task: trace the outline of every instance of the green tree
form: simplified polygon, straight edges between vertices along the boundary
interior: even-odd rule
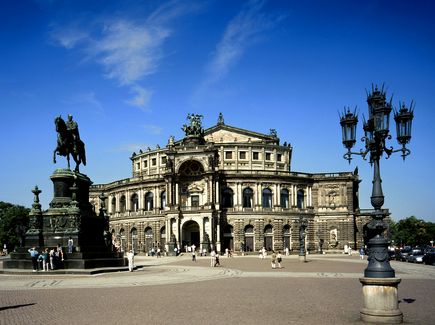
[[[414,216],[412,216],[401,220],[396,223],[394,222],[390,223],[390,230],[392,237],[396,244],[403,246],[407,245],[410,246],[420,246],[429,245],[431,240],[434,240],[435,236],[435,223],[425,221],[421,219],[418,219]]]
[[[0,201],[0,242],[2,245],[6,244],[9,251],[20,245],[21,235],[25,232],[28,227],[29,221],[29,215],[30,209],[26,208],[22,206]]]

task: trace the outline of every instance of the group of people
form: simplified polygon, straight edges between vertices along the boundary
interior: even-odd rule
[[[277,252],[279,253],[274,253],[276,252],[272,250],[271,259],[271,265],[272,269],[278,268],[282,268],[281,264],[282,260],[282,256],[280,251]]]
[[[63,268],[64,254],[60,245],[56,245],[58,246],[49,250],[49,248],[45,248],[40,252],[34,247],[30,248],[28,251],[30,255],[32,260],[32,264],[33,272],[36,272],[40,270],[46,271]]]

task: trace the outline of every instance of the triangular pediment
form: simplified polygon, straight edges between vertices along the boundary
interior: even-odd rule
[[[223,124],[222,124],[206,129],[204,133],[204,137],[207,142],[222,143],[242,143],[265,142],[269,143],[271,142],[275,142],[277,139],[269,135],[264,134],[239,128]]]

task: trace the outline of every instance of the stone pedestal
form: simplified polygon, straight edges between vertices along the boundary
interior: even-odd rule
[[[398,278],[368,278],[364,277],[359,279],[363,287],[363,294],[364,306],[360,312],[361,320],[368,323],[397,324],[403,322],[403,315],[398,306],[398,285],[402,280]]]
[[[175,256],[175,252],[174,250],[176,246],[176,243],[171,241],[171,242],[168,243],[168,248],[167,255],[170,256]]]
[[[92,182],[86,175],[66,169],[57,169],[51,176],[54,188],[54,195],[49,207],[46,211],[42,211],[38,196],[41,191],[35,187],[35,202],[30,213],[30,226],[25,236],[25,247],[20,248],[16,253],[11,254],[11,259],[3,262],[4,269],[31,269],[31,262],[28,247],[35,247],[40,252],[46,248],[54,248],[59,245],[63,248],[64,258],[63,269],[67,270],[78,269],[83,269],[124,266],[123,255],[112,253],[111,244],[107,245],[104,235],[108,228],[108,220],[104,213],[97,215],[89,201],[89,188]],[[73,240],[74,251],[70,254],[66,251],[69,238]]]

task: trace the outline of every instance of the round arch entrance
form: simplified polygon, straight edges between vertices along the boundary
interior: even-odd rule
[[[182,228],[182,247],[181,249],[185,251],[185,247],[188,246],[195,245],[197,249],[198,248],[200,247],[200,228],[197,222],[191,220],[184,223],[184,224]]]

